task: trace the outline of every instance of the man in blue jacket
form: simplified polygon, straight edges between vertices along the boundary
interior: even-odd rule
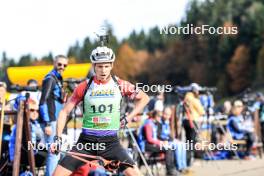
[[[161,121],[159,125],[158,126],[158,138],[162,141],[168,141],[168,147],[171,147],[174,153],[174,158],[176,166],[179,171],[183,171],[183,170],[187,169],[187,168],[186,149],[185,144],[182,142],[176,139],[173,139],[171,135],[170,122],[171,116],[172,118],[172,112],[173,114],[171,107],[165,107],[163,113]]]
[[[42,86],[42,93],[40,101],[40,119],[43,130],[45,134],[45,140],[46,144],[51,144],[55,135],[56,131],[56,121],[59,113],[63,106],[64,100],[64,95],[62,85],[63,87],[63,81],[62,74],[67,66],[68,64],[68,58],[62,55],[59,55],[55,57],[54,64],[54,69],[46,75],[43,81]],[[47,159],[46,168],[46,176],[51,176],[54,171],[59,159],[59,156],[53,154],[49,151]]]

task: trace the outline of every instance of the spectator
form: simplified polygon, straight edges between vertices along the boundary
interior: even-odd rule
[[[222,114],[225,115],[229,116],[231,113],[232,106],[231,102],[227,100],[227,101],[224,102],[223,107]]]
[[[10,104],[7,102],[7,92],[6,87],[7,89],[6,83],[2,82],[0,82],[0,104],[1,110],[4,102],[5,102],[5,106],[4,110],[11,110]]]
[[[17,111],[19,104],[20,100],[25,100],[26,98],[26,93],[29,93],[29,98],[33,100],[37,103],[38,106],[39,104],[39,103],[41,96],[41,92],[37,90],[35,91],[24,91],[19,94],[16,98],[14,105],[14,109],[16,109]],[[36,88],[36,90],[38,86],[38,82],[34,79],[29,79],[27,83],[27,87],[29,87]]]
[[[40,117],[41,125],[44,131],[46,144],[51,144],[56,133],[56,123],[59,113],[63,107],[63,104],[65,100],[65,97],[63,91],[63,81],[62,74],[65,70],[68,64],[68,58],[62,55],[59,55],[55,57],[53,70],[46,75],[43,81],[42,88],[42,93],[39,105],[40,109]],[[45,171],[46,176],[51,176],[53,173],[57,165],[59,160],[59,156],[53,154],[49,151],[47,160],[46,173]]]
[[[167,150],[164,148],[163,147],[167,145],[168,145],[168,141],[162,141],[158,139],[158,128],[157,123],[160,119],[160,115],[159,117],[157,111],[154,111],[152,115],[145,121],[144,125],[140,128],[138,141],[141,149],[143,152],[147,151],[152,153],[156,153],[165,152],[166,157],[165,158],[167,175],[175,175],[178,173],[177,172],[175,168],[173,151],[171,150]]]
[[[257,134],[261,140],[264,148],[264,97],[262,93],[260,92],[259,91],[256,95],[256,100],[251,109],[252,113],[253,111],[255,115],[255,119],[259,119],[259,124],[257,121],[257,124],[256,124],[258,128],[256,128],[257,132]]]
[[[221,124],[217,123],[216,124],[212,123],[211,128],[211,139],[212,143],[216,143],[214,144],[220,143],[224,143],[224,141],[226,141],[227,136],[225,132],[226,130],[226,125]],[[228,100],[226,100],[223,105],[223,106],[220,107],[218,112],[217,113],[216,117],[215,115],[215,120],[217,120],[226,121],[228,117],[231,113],[232,105],[230,101]]]
[[[31,99],[28,100],[28,105],[26,109],[26,116],[30,118],[31,136],[31,141],[33,145],[37,145],[40,143],[44,144],[44,134],[42,130],[41,129],[40,125],[37,120],[39,116],[38,111],[38,103]],[[9,147],[10,161],[13,162],[15,153],[16,130],[16,123],[12,128],[9,144]],[[23,129],[22,142],[21,160],[24,165],[28,165],[27,151],[28,147],[28,143],[25,138],[25,134]],[[44,162],[46,156],[46,152],[44,151],[39,151],[35,150],[34,152],[36,159],[35,158],[36,166],[38,167],[42,166]]]
[[[158,136],[159,139],[163,141],[167,141],[169,142],[169,146],[173,148],[174,152],[174,156],[176,161],[175,163],[178,170],[181,171],[185,170],[187,168],[186,157],[186,152],[185,148],[184,143],[172,138],[170,132],[171,132],[170,127],[170,119],[172,116],[172,111],[170,107],[165,107],[163,113],[161,121],[161,125],[159,125]]]
[[[238,100],[236,100],[233,105],[232,109],[232,113],[229,117],[227,124],[227,127],[231,134],[233,139],[238,140],[246,140],[246,157],[250,157],[250,152],[253,145],[254,139],[254,137],[253,132],[245,128],[244,121],[242,114],[243,110],[243,105],[242,101]]]
[[[191,88],[191,92],[187,92],[184,98],[184,103],[185,115],[183,121],[183,126],[185,130],[186,137],[186,141],[190,143],[195,142],[196,138],[196,131],[198,127],[197,125],[197,121],[200,120],[203,115],[205,115],[205,111],[200,101],[199,96],[199,92],[201,89],[201,88],[198,84],[194,83],[193,82],[190,86]],[[187,152],[187,165],[190,166],[194,155],[193,151],[189,150]]]
[[[200,97],[200,101],[202,105],[207,112],[207,115],[209,115],[213,114],[214,110],[213,111],[214,103],[214,99],[213,95],[209,92],[207,92],[199,96]]]
[[[161,92],[157,95],[156,100],[154,106],[154,110],[157,111],[158,115],[161,116],[164,108],[164,94],[165,93]]]
[[[30,92],[30,98],[33,99],[39,106],[39,102],[41,97],[41,92],[37,90],[38,91],[28,91],[29,94]],[[29,87],[33,87],[38,88],[38,84],[37,80],[33,79],[29,79],[31,80],[28,80],[27,85]],[[22,95],[26,93],[27,92],[23,92],[21,93]]]

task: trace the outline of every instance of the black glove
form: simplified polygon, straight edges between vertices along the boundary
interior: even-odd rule
[[[60,137],[56,135],[55,137],[54,135],[53,142],[54,140],[55,149],[55,153],[56,155],[60,152],[62,144],[62,137]]]

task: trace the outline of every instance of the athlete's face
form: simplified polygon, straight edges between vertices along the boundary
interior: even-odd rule
[[[99,80],[104,81],[108,80],[110,78],[110,74],[113,67],[113,63],[98,63],[94,65],[94,69],[96,74],[96,78]]]

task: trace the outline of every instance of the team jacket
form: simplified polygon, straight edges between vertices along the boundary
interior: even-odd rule
[[[45,122],[56,121],[58,117],[58,115],[63,106],[62,84],[63,82],[62,76],[55,70],[52,70],[51,72],[46,75],[43,81],[42,86],[42,93],[40,101],[40,120],[41,122]]]

